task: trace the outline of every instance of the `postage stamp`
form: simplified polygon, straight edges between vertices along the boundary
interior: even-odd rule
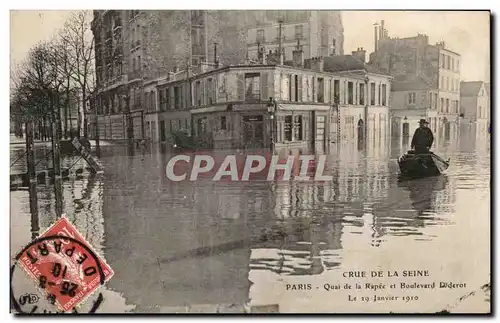
[[[113,269],[92,249],[92,247],[64,215],[38,238],[34,240],[20,252],[16,255],[11,271],[11,279],[17,264],[24,269],[30,278],[34,280],[35,284],[49,302],[62,312],[72,311],[80,305],[114,275]],[[23,313],[20,304],[33,302],[37,295],[23,295],[18,300],[15,296],[11,285],[11,299],[17,312]]]

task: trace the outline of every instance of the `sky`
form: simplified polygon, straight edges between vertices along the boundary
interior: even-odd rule
[[[367,55],[374,50],[374,38],[373,23],[383,21],[390,37],[410,37],[420,33],[428,35],[431,44],[441,41],[445,42],[447,48],[462,55],[462,70],[461,77],[463,81],[489,80],[490,58],[489,59],[490,42],[489,12],[469,11],[343,11],[342,16],[344,31],[344,53],[349,53],[357,48],[362,47],[367,50]],[[40,41],[50,39],[58,29],[62,27],[65,21],[70,16],[70,11],[11,11],[11,40],[10,59],[11,65],[21,63],[31,47]]]

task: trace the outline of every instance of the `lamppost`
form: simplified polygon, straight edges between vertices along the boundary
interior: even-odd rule
[[[271,137],[270,148],[272,150],[274,150],[275,142],[275,114],[277,110],[277,102],[271,97],[269,97],[269,101],[267,105],[268,113],[269,113],[270,127],[270,133]]]

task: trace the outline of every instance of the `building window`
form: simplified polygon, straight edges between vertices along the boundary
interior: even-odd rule
[[[438,107],[438,94],[436,93],[434,93],[434,109],[436,109],[437,111]]]
[[[292,141],[292,117],[290,114],[289,116],[285,116],[284,129],[285,141]]]
[[[177,85],[175,88],[174,86],[174,107],[175,109],[179,109],[181,104],[181,99],[180,94],[181,96],[180,89]]]
[[[449,113],[449,99],[446,99],[446,113]]]
[[[445,68],[445,55],[443,54],[441,54],[441,67],[444,68]]]
[[[381,86],[379,83],[378,88],[378,98],[377,102],[378,100],[378,104],[380,107],[381,103]]]
[[[353,104],[353,82],[348,82],[348,104]]]
[[[318,94],[317,98],[318,102],[323,103],[324,103],[324,79],[322,78],[318,78],[318,80],[317,84],[318,88],[317,92]]]
[[[334,80],[334,103],[336,104],[340,104],[340,81],[338,80]]]
[[[162,142],[166,140],[166,127],[165,122],[166,121],[162,120],[160,122],[160,141],[162,141]]]
[[[136,62],[134,57],[132,60],[132,71],[135,71],[136,69]]]
[[[303,128],[302,123],[302,116],[300,115],[296,116],[294,116],[294,137],[297,142],[297,140],[299,141],[303,140],[302,132]]]
[[[150,111],[151,110],[150,105],[149,91],[144,94],[145,98],[145,107],[146,111]]]
[[[415,105],[416,103],[416,93],[409,93],[408,96],[408,104],[411,105]]]
[[[454,71],[455,69],[455,60],[452,56],[451,61],[451,70]]]
[[[447,68],[450,69],[451,69],[451,56],[447,56]]]
[[[365,85],[364,83],[360,83],[359,86],[359,104],[361,105],[365,105]]]
[[[370,105],[375,105],[375,83],[370,83]]]
[[[444,98],[440,98],[440,112],[444,112],[445,105],[444,104]]]
[[[382,106],[386,106],[387,104],[387,86],[388,85],[384,84],[382,86]]]
[[[207,88],[208,100],[208,104],[211,105],[213,104],[213,83],[212,78],[209,78],[207,81]]]
[[[205,133],[206,133],[207,118],[205,117],[204,117],[197,120],[197,133],[199,136]]]
[[[461,60],[457,59],[456,66],[456,71],[459,72],[460,70],[460,61]]]
[[[137,64],[138,65],[137,68],[139,70],[143,69],[142,68],[141,61],[141,57],[139,54]]]
[[[195,98],[195,102],[197,106],[201,106],[201,82],[199,81],[198,80],[195,84],[195,95],[194,93]]]
[[[220,125],[220,129],[223,130],[227,130],[226,120],[226,116],[221,116],[220,123],[221,121]]]
[[[260,100],[260,74],[258,73],[249,73],[245,74],[245,90],[246,88],[245,96],[245,100],[249,101]]]
[[[299,89],[299,80],[298,75],[294,75],[295,88],[294,99],[295,97],[295,102],[298,102],[299,100],[299,92],[300,94]],[[302,99],[303,98],[300,98],[300,102]],[[300,84],[301,87],[303,85],[301,84]]]
[[[303,37],[303,25],[299,25],[295,26],[295,39],[302,39]]]
[[[256,42],[260,43],[264,43],[265,42],[264,29],[258,29],[256,35]]]

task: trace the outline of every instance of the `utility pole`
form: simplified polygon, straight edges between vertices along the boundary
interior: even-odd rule
[[[25,123],[26,141],[27,160],[27,164],[29,183],[29,205],[30,209],[31,221],[32,239],[38,238],[39,229],[39,223],[37,201],[37,184],[35,166],[34,146],[33,129],[33,122],[34,121],[30,120]]]

